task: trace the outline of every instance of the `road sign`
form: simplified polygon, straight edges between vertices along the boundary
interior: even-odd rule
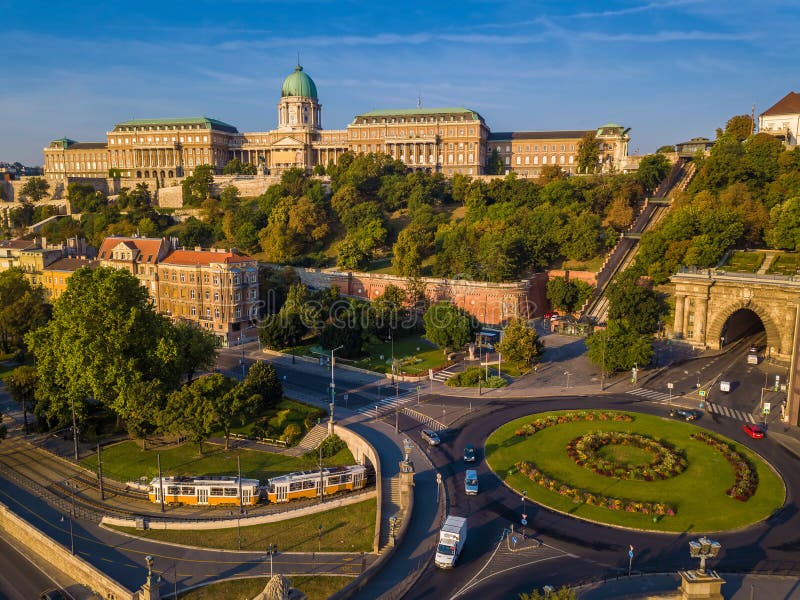
[[[524,526],[528,525],[527,524],[527,520],[523,517],[521,520],[521,524]]]
[[[329,384],[331,389],[335,389],[335,384],[336,383],[332,382]]]
[[[671,390],[672,389],[674,388],[674,384],[670,382],[671,383],[667,383],[667,388]]]
[[[527,514],[522,514],[521,516],[523,520],[527,519]]]
[[[348,401],[349,399],[349,395],[348,393],[344,393],[343,397],[345,401]]]
[[[421,391],[421,387],[419,384],[416,388],[418,392]]]
[[[763,408],[763,414],[765,415],[769,415],[771,411],[771,403],[767,402],[765,402]]]
[[[705,397],[707,396],[707,392],[708,391],[700,389],[699,392],[700,397]]]
[[[634,554],[633,550],[629,550],[629,553],[628,554],[629,558],[633,558],[633,554]]]
[[[517,536],[513,536],[512,538],[512,542],[515,546],[517,544],[518,540]]]

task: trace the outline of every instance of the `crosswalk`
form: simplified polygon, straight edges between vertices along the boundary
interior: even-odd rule
[[[627,392],[627,393],[649,399],[650,400],[663,401],[667,401],[675,396],[670,396],[670,394],[659,391],[642,388],[637,388]]]
[[[756,418],[751,414],[741,410],[733,408],[720,404],[708,401],[704,403],[708,412],[747,423],[757,423]],[[636,388],[626,393],[653,401],[664,403],[677,399],[673,394],[672,398],[668,393],[644,388]]]
[[[731,418],[737,420],[747,423],[755,423],[757,422],[753,416],[749,413],[711,402],[706,402],[708,412]]]
[[[432,379],[443,383],[454,375],[455,364],[454,366],[449,367],[433,373]]]
[[[360,414],[376,418],[382,414],[396,409],[415,400],[417,396],[417,392],[413,390],[405,390],[397,396],[384,397],[376,403],[364,405],[355,411]]]

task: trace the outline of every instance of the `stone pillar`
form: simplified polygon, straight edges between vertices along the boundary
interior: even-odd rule
[[[683,317],[683,324],[682,329],[684,337],[688,337],[688,321],[690,309],[690,299],[687,295],[683,299],[684,304]]]
[[[673,328],[674,337],[678,339],[684,337],[685,333],[684,328],[684,308],[685,296],[681,295],[676,295],[676,300],[674,321]]]
[[[400,480],[400,507],[404,512],[409,506],[412,493],[413,495],[414,477],[414,468],[413,461],[409,460],[404,460],[399,462],[400,470],[399,476]]]
[[[698,298],[697,297],[695,307],[694,338],[696,341],[702,343],[705,347],[706,343],[706,320],[708,299],[704,297],[702,298]]]

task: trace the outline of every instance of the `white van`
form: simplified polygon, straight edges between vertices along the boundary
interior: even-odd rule
[[[465,493],[468,495],[477,495],[479,490],[479,486],[477,472],[478,471],[470,469],[466,470],[465,479]]]

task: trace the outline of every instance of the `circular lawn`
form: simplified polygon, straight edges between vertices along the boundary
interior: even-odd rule
[[[783,481],[762,458],[740,444],[691,424],[633,412],[572,410],[534,414],[506,423],[490,435],[485,446],[486,462],[504,482],[518,492],[526,491],[528,499],[570,515],[608,524],[648,530],[706,532],[740,528],[762,520],[782,506],[785,498]]]

